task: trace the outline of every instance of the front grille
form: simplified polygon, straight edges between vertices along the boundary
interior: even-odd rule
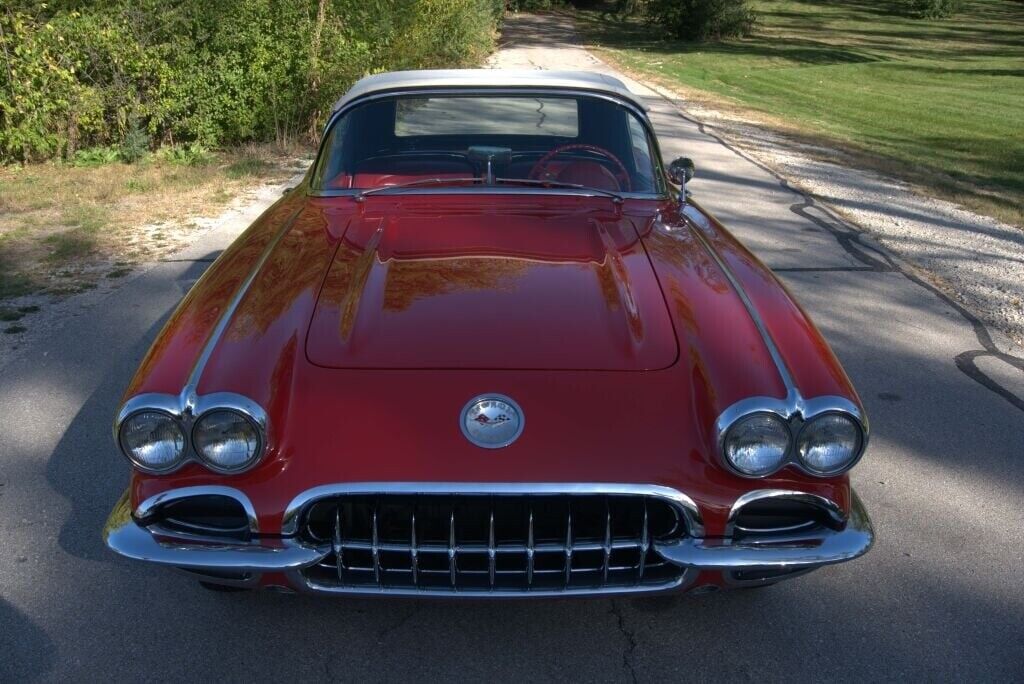
[[[654,541],[668,541],[686,535],[686,520],[672,502],[649,495],[482,495],[343,495],[317,501],[305,511],[299,535],[308,542],[331,545],[331,553],[318,564],[303,571],[307,584],[316,589],[342,591],[490,592],[583,593],[617,589],[638,591],[668,588],[681,583],[684,570],[663,560],[653,549]]]

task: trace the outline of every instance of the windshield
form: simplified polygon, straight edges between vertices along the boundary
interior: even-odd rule
[[[627,107],[604,98],[587,95],[475,95],[398,95],[357,105],[338,118],[327,133],[313,182],[315,190],[373,189],[399,185],[423,188],[454,186],[582,187],[613,193],[655,193],[661,191],[645,124]]]

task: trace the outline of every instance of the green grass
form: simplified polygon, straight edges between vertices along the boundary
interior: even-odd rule
[[[692,94],[760,114],[770,123],[810,141],[829,143],[859,155],[868,166],[896,174],[992,215],[1020,224],[1024,215],[1024,4],[1015,0],[972,0],[953,18],[939,20],[916,19],[897,12],[898,3],[866,0],[800,1],[755,0],[752,5],[760,15],[760,26],[752,37],[700,45],[656,38],[660,32],[636,19],[621,21],[595,11],[578,13],[578,27],[590,44],[604,49],[614,62]]]

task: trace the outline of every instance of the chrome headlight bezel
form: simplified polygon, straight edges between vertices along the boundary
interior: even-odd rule
[[[122,454],[141,472],[154,475],[167,475],[175,472],[190,463],[198,463],[208,470],[223,475],[230,475],[250,471],[262,461],[269,448],[269,424],[266,412],[260,405],[248,398],[234,393],[215,393],[202,396],[172,395],[156,393],[144,393],[131,398],[121,407],[113,427],[114,437]],[[220,468],[202,457],[196,449],[193,433],[195,425],[210,413],[224,410],[233,412],[244,417],[256,431],[258,442],[256,453],[244,467],[233,469]],[[122,427],[128,419],[140,413],[149,411],[162,413],[174,420],[185,439],[184,453],[172,467],[160,470],[150,469],[139,463],[123,448],[120,435]]]
[[[197,417],[193,423],[190,438],[192,447],[198,460],[208,469],[221,474],[233,474],[243,472],[250,469],[254,464],[260,460],[263,450],[264,437],[259,426],[250,414],[232,407],[215,407],[207,410]],[[253,454],[237,467],[226,467],[217,463],[212,457],[201,448],[199,439],[197,435],[204,421],[211,419],[218,414],[231,414],[241,419],[252,431],[256,444]]]
[[[801,469],[810,474],[820,477],[831,477],[847,471],[856,463],[864,449],[865,436],[864,429],[860,421],[854,416],[844,411],[830,410],[818,414],[803,422],[799,432],[794,441],[794,447],[795,457],[799,462]],[[841,417],[849,421],[855,432],[855,447],[851,456],[838,467],[824,470],[813,467],[804,456],[802,444],[809,431],[814,429],[818,422],[833,416]]]
[[[131,412],[116,425],[115,438],[122,454],[138,469],[149,474],[165,474],[177,470],[188,458],[189,441],[187,433],[183,430],[179,420],[169,411],[156,407],[145,407]],[[174,459],[164,467],[155,467],[138,459],[126,441],[124,429],[134,420],[148,414],[163,417],[172,428],[177,431],[181,444]]]
[[[718,461],[731,473],[747,479],[763,479],[791,466],[808,475],[821,478],[834,478],[847,472],[857,464],[866,450],[869,436],[869,426],[866,416],[859,405],[844,397],[834,396],[825,396],[807,400],[794,393],[784,399],[765,397],[755,397],[739,401],[723,411],[716,424]],[[731,463],[726,451],[726,440],[732,427],[745,418],[758,413],[772,413],[787,423],[792,437],[788,453],[776,469],[760,474],[749,474],[738,469]],[[857,451],[849,461],[840,468],[828,471],[819,471],[807,465],[800,457],[798,447],[804,427],[820,417],[838,414],[851,420],[858,430],[859,440]]]
[[[730,469],[744,477],[757,478],[765,477],[777,471],[786,464],[794,448],[794,437],[791,425],[785,418],[771,411],[753,411],[740,416],[729,425],[722,438],[722,455]],[[731,446],[730,442],[735,436],[737,430],[754,421],[766,419],[778,428],[779,435],[784,441],[784,446],[773,465],[766,469],[755,471],[744,468],[730,456]]]

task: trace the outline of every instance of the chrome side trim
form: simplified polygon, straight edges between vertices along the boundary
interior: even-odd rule
[[[866,511],[857,494],[853,493],[850,514],[842,530],[818,530],[801,534],[786,535],[780,540],[771,539],[736,542],[727,538],[683,538],[674,542],[656,543],[655,550],[667,560],[676,564],[704,569],[736,570],[755,569],[785,569],[812,568],[849,561],[867,553],[874,541],[874,531]]]
[[[229,497],[239,502],[246,514],[248,521],[249,531],[255,534],[259,532],[258,519],[253,505],[249,497],[239,490],[231,487],[212,485],[184,487],[166,491],[148,498],[139,504],[134,510],[133,517],[139,521],[144,521],[155,513],[156,509],[170,502],[195,496],[213,495]]]
[[[727,520],[724,536],[732,537],[736,529],[735,520],[745,506],[754,502],[769,499],[786,499],[802,501],[818,507],[827,513],[838,527],[845,522],[845,516],[839,506],[828,498],[822,496],[800,491],[775,489],[763,489],[749,492],[739,497],[731,508]]]
[[[719,461],[729,471],[741,477],[752,479],[762,479],[772,475],[782,468],[792,465],[807,474],[818,477],[835,477],[848,471],[856,465],[866,450],[869,438],[869,423],[861,407],[843,396],[824,396],[808,399],[802,397],[789,369],[759,312],[734,274],[697,226],[687,216],[685,223],[704,250],[720,269],[739,298],[758,331],[784,385],[787,395],[783,398],[760,396],[741,400],[725,409],[715,423],[717,453]],[[778,415],[788,422],[792,437],[788,454],[777,469],[761,475],[753,475],[741,472],[734,468],[724,455],[724,442],[729,428],[741,417],[758,412],[770,412]],[[860,427],[860,449],[856,456],[843,468],[827,473],[817,472],[807,468],[797,456],[796,447],[803,424],[825,413],[842,413],[852,416]]]
[[[289,218],[285,220],[263,251],[246,278],[240,285],[218,320],[193,368],[182,392],[186,408],[194,408],[197,400],[196,390],[202,374],[220,339],[232,319],[244,297],[262,268],[284,236],[288,233],[301,210],[301,207],[293,212]]]
[[[688,496],[672,488],[658,485],[599,483],[448,483],[425,482],[365,482],[328,484],[310,489],[296,496],[288,505],[283,516],[282,535],[293,536],[299,532],[301,513],[309,506],[319,500],[340,495],[369,495],[380,494],[487,495],[528,496],[563,495],[637,495],[658,497],[672,503],[685,515],[689,535],[700,537],[704,535],[703,521],[696,503]]]
[[[787,397],[798,396],[798,391],[790,371],[769,332],[759,312],[753,304],[748,295],[732,271],[708,241],[699,228],[686,221],[687,225],[691,228],[691,232],[722,272],[739,298],[758,331],[773,361],[786,389]]]

